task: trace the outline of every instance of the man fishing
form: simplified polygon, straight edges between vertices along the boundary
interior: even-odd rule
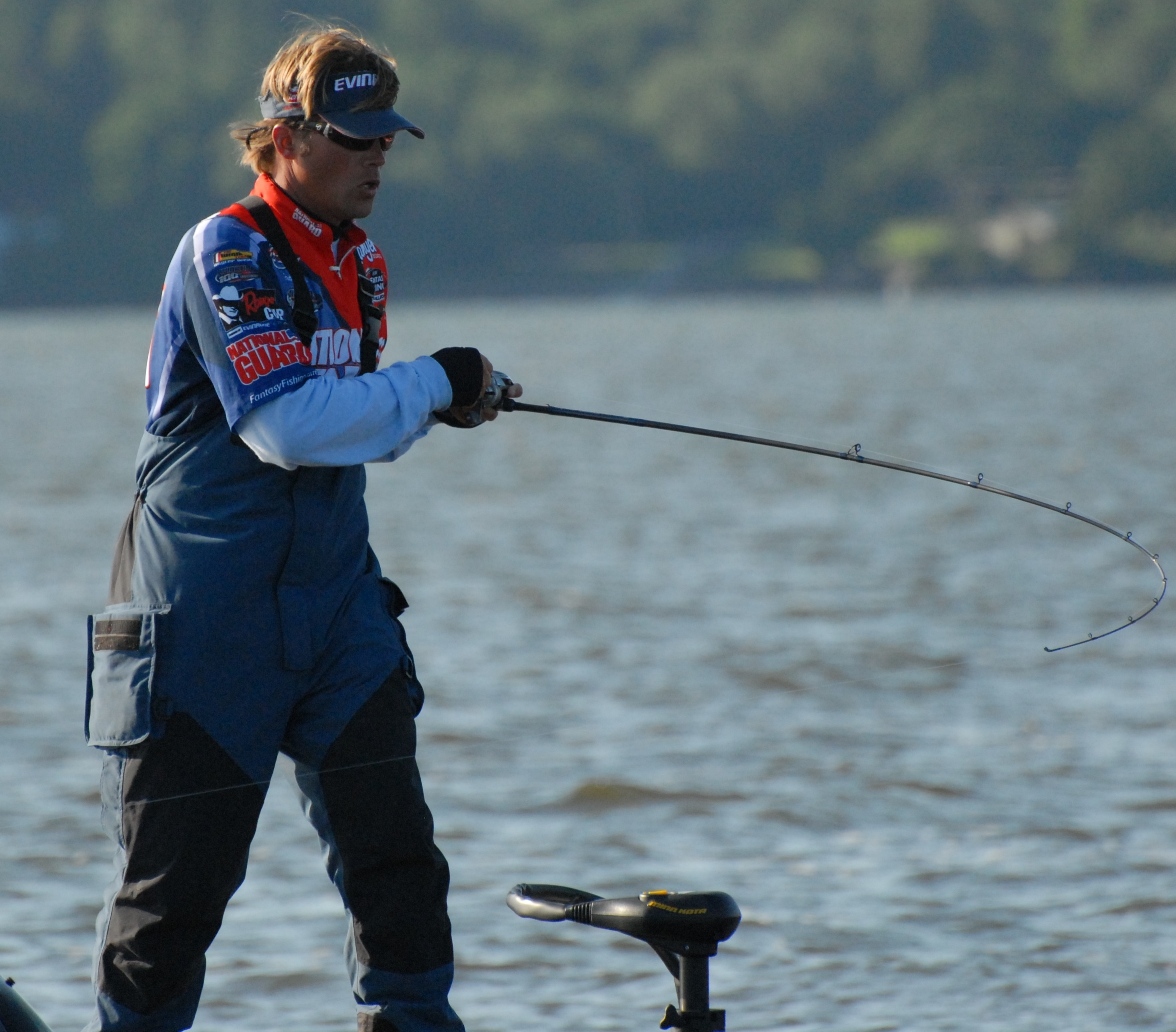
[[[424,134],[393,109],[400,85],[393,60],[347,30],[314,28],[284,45],[264,72],[260,122],[233,130],[258,178],[249,197],[202,221],[184,236],[168,271],[147,362],[147,427],[137,457],[137,492],[116,551],[108,608],[92,620],[86,736],[105,752],[102,780],[103,822],[117,846],[119,871],[99,920],[95,972],[96,1012],[86,1032],[179,1032],[193,1024],[205,972],[205,954],[245,873],[248,850],[279,751],[293,758],[306,812],[323,842],[327,866],[351,919],[345,954],[363,1032],[461,1032],[463,1025],[448,1003],[454,959],[446,903],[449,869],[437,846],[416,763],[414,719],[424,699],[398,617],[407,604],[368,546],[364,462],[394,460],[438,421],[469,427],[496,415],[479,404],[494,375],[491,364],[474,348],[453,348],[377,370],[386,337],[387,272],[383,255],[354,222],[372,212],[388,150],[399,133]]]

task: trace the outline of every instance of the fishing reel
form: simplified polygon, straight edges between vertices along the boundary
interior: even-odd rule
[[[485,389],[479,401],[478,406],[479,413],[488,409],[510,411],[514,400],[508,396],[508,389],[515,384],[508,374],[499,370],[492,370],[491,381]]]
[[[513,399],[509,398],[508,389],[515,384],[507,373],[493,369],[490,382],[476,402],[471,406],[461,411],[461,415],[455,415],[453,410],[437,414],[437,418],[446,424],[461,428],[474,428],[486,421],[485,412],[489,410],[497,410],[510,411],[513,407]]]
[[[507,895],[507,905],[519,916],[545,921],[571,921],[617,931],[649,944],[674,977],[678,1003],[669,1005],[659,1027],[663,1030],[677,1029],[681,1032],[724,1032],[726,1012],[709,1008],[709,958],[717,954],[718,944],[733,935],[742,918],[735,900],[723,892],[674,892],[652,889],[635,897],[608,899],[580,890],[559,885],[519,884]]]

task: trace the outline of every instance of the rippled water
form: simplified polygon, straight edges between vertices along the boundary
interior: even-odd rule
[[[725,889],[741,903],[745,921],[712,965],[713,999],[733,1029],[940,1030],[1176,1029],[1176,709],[1171,602],[1135,629],[1052,657],[1041,650],[1110,626],[1148,603],[1159,585],[1145,558],[1111,537],[1017,503],[889,472],[715,441],[515,413],[474,434],[442,428],[397,465],[370,471],[369,503],[377,552],[413,602],[406,622],[430,698],[420,719],[422,771],[454,878],[451,900],[459,968],[454,1003],[474,1030],[654,1029],[673,989],[648,948],[598,929],[520,921],[502,903],[515,881],[554,881],[616,896],[654,887]],[[1163,555],[1176,534],[1173,293],[918,297],[906,305],[866,299],[405,307],[398,313],[394,352],[404,358],[451,344],[478,344],[527,386],[528,400],[693,422],[907,459],[1037,494],[1110,522]],[[0,967],[59,1032],[85,1021],[92,921],[110,865],[97,817],[97,758],[81,741],[84,615],[102,606],[113,538],[130,500],[148,314],[83,313],[0,318],[0,831]],[[283,768],[269,796],[246,879],[214,947],[198,1030],[342,1030],[354,1026],[339,954],[344,922]]]

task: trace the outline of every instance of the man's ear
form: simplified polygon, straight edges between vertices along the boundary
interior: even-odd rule
[[[287,160],[293,160],[299,153],[294,133],[288,125],[280,124],[274,126],[271,131],[271,137],[277,153]]]

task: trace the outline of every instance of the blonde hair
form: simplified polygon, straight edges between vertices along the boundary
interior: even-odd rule
[[[297,100],[303,110],[304,120],[313,120],[321,85],[329,76],[364,71],[376,72],[376,89],[356,110],[381,110],[394,105],[399,92],[400,82],[393,57],[350,30],[335,26],[316,26],[298,34],[282,46],[263,73],[260,96]],[[273,171],[275,154],[271,131],[275,125],[294,124],[302,119],[286,118],[263,118],[256,122],[244,122],[231,125],[231,136],[242,145],[241,163],[259,173]]]

